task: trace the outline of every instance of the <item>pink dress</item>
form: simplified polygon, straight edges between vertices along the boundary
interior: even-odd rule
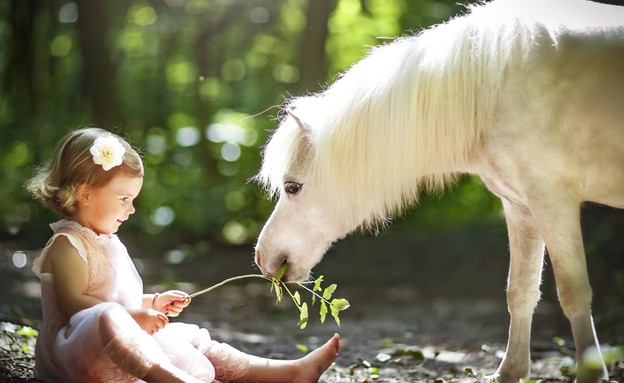
[[[152,336],[143,331],[126,310],[141,308],[143,288],[142,281],[124,246],[116,235],[99,235],[74,221],[62,220],[51,225],[54,234],[33,264],[33,271],[41,281],[43,317],[35,352],[35,377],[46,382],[104,382],[109,383],[142,382],[134,376],[144,377],[153,364],[172,364],[193,376],[207,382],[225,382],[244,375],[249,369],[248,356],[229,346],[212,340],[207,330],[191,324],[179,323],[170,323]],[[65,236],[76,249],[88,266],[89,272],[87,294],[104,301],[87,309],[81,310],[68,319],[59,311],[53,287],[53,275],[42,271],[42,265],[50,246],[58,236]],[[115,320],[117,327],[125,329],[108,344],[102,344],[98,330],[99,316],[106,310],[116,310]]]

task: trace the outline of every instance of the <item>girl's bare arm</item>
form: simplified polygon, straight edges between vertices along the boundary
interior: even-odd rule
[[[60,310],[68,319],[79,311],[93,306],[103,301],[86,294],[88,283],[88,267],[86,263],[80,256],[76,249],[65,236],[58,236],[50,247],[43,265],[43,272],[52,273],[55,295]]]

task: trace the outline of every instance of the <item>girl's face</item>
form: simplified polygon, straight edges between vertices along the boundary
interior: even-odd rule
[[[102,187],[93,188],[83,185],[79,188],[78,197],[79,205],[77,213],[73,218],[84,226],[99,234],[111,234],[117,232],[120,226],[129,216],[135,212],[133,202],[140,192],[143,182],[143,177],[130,177],[123,175],[119,175],[114,177],[111,181]]]

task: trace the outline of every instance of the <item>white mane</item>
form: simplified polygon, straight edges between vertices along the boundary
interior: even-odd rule
[[[453,175],[464,170],[474,151],[479,145],[482,131],[490,126],[510,65],[520,65],[532,46],[549,46],[555,44],[557,20],[550,17],[543,21],[526,9],[534,9],[537,14],[545,2],[541,0],[522,1],[500,0],[488,4],[472,7],[469,14],[426,30],[416,36],[402,38],[374,49],[362,60],[350,68],[329,88],[318,94],[292,100],[286,108],[306,125],[309,131],[306,135],[287,114],[265,148],[262,167],[257,179],[273,194],[279,193],[285,175],[304,174],[304,178],[324,183],[313,187],[332,198],[326,202],[336,214],[352,214],[349,205],[368,206],[364,226],[375,225],[417,200],[421,188],[437,189],[453,179]],[[562,11],[576,3],[571,0],[559,1]],[[340,217],[342,221],[356,217]]]

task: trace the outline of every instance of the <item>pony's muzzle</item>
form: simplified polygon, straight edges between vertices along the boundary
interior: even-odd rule
[[[258,249],[256,249],[255,253],[254,260],[256,264],[260,269],[260,270],[263,274],[265,276],[269,277],[265,271],[262,265],[263,259],[263,253]]]
[[[287,255],[280,255],[273,261],[267,258],[264,252],[260,249],[256,249],[254,258],[256,263],[265,277],[269,278],[273,278],[276,274],[278,269],[283,263],[287,262]],[[287,271],[283,276],[282,280],[286,280]]]

